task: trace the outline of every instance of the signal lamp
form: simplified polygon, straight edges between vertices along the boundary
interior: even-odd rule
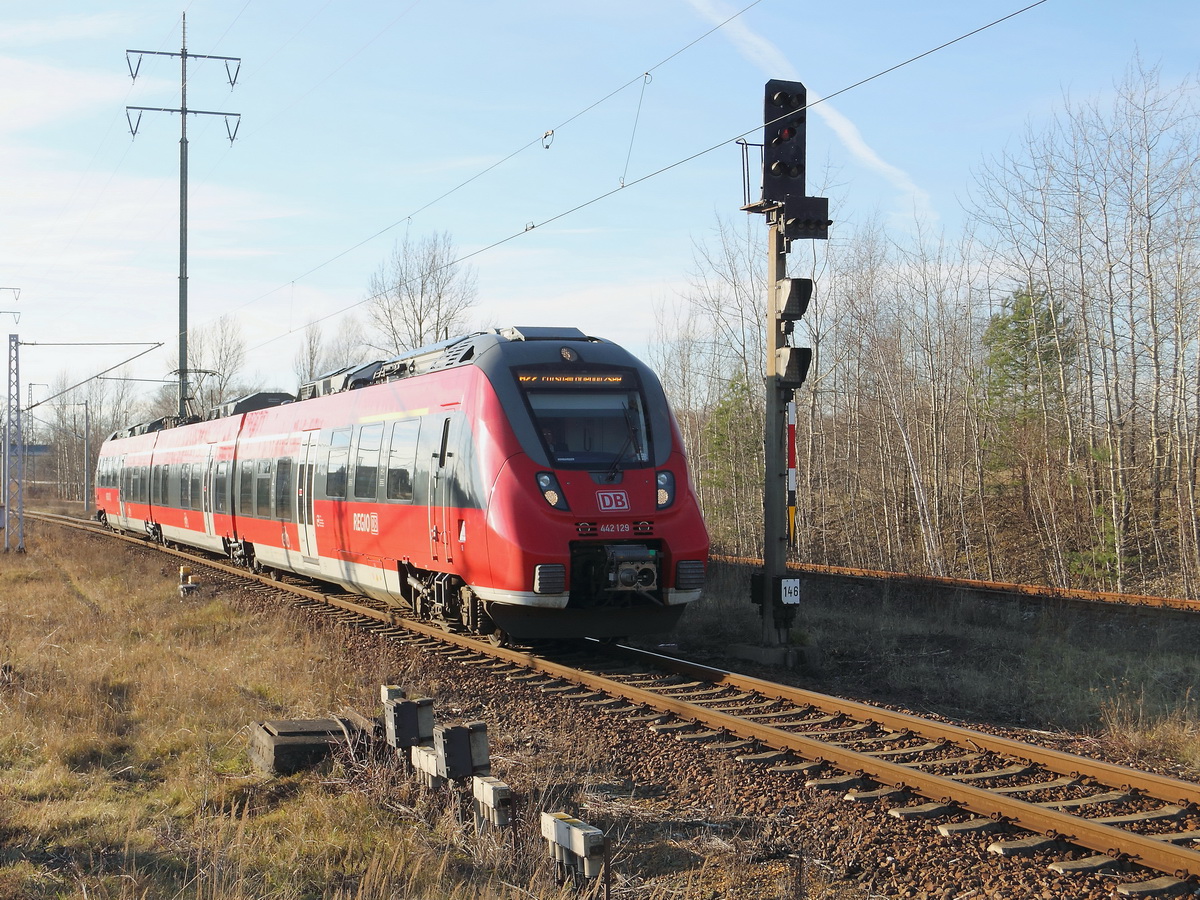
[[[804,85],[798,82],[771,80],[766,85],[764,104],[763,161],[763,201],[783,201],[792,196],[800,196],[804,194],[806,92]]]

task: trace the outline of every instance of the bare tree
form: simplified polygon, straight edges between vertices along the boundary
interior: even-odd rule
[[[396,353],[426,345],[465,329],[477,294],[476,274],[472,268],[456,262],[456,249],[448,233],[442,232],[415,239],[406,236],[394,246],[392,254],[371,278],[367,313],[370,325],[375,329],[371,342],[386,353]]]
[[[304,329],[301,346],[293,360],[293,367],[299,383],[303,384],[337,368],[359,362],[367,362],[371,353],[361,323],[355,317],[347,317],[342,319],[336,332],[331,340],[326,340],[321,324],[315,321],[309,323]]]
[[[976,213],[993,234],[1002,291],[1017,289],[1046,296],[1054,315],[1078,339],[1078,358],[1052,361],[1062,380],[1056,393],[1068,400],[1062,419],[1069,467],[1054,474],[1071,484],[1071,515],[1081,526],[1067,535],[1066,563],[1075,577],[1117,589],[1178,576],[1184,593],[1200,590],[1200,552],[1195,513],[1196,457],[1187,451],[1196,446],[1198,394],[1200,264],[1195,249],[1200,230],[1200,112],[1194,80],[1164,87],[1157,71],[1135,60],[1107,104],[1069,102],[1050,130],[1027,134],[1023,146],[991,164],[980,176],[982,196]],[[1046,429],[1048,441],[1058,437],[1058,430]]]
[[[192,394],[197,411],[206,411],[253,388],[240,379],[246,359],[246,343],[239,323],[232,317],[227,315],[219,318],[209,327],[195,330],[190,336],[188,355],[195,371],[192,381]]]
[[[246,378],[242,371],[246,361],[246,344],[239,322],[230,316],[223,316],[208,327],[194,330],[189,336],[189,387],[191,394],[189,408],[193,414],[203,415],[209,410],[229,400],[261,388],[261,384]],[[177,389],[173,383],[165,383],[142,403],[140,418],[147,421],[176,415],[178,410]]]

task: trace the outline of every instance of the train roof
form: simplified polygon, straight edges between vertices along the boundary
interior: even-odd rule
[[[560,345],[571,344],[586,354],[590,362],[642,366],[628,352],[607,340],[587,335],[574,327],[514,326],[476,332],[442,341],[396,355],[388,359],[342,366],[301,385],[295,397],[281,392],[258,392],[214,407],[202,418],[211,420],[355,389],[464,365],[481,365],[485,370],[508,364],[514,355],[520,354],[522,362],[561,362]],[[172,416],[118,430],[111,438],[134,436],[200,421],[199,416],[178,417]],[[484,356],[492,356],[493,361],[485,361]],[[579,344],[590,345],[585,351]]]

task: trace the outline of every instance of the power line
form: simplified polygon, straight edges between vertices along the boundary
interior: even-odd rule
[[[490,165],[449,189],[406,215],[283,284],[235,308],[229,312],[238,312],[307,277],[367,244],[437,204],[536,145],[548,146],[545,141],[552,140],[555,133],[640,81],[644,88],[650,74],[758,5],[763,0],[754,0],[749,4],[631,79],[588,105]]]
[[[28,411],[66,394],[93,380],[98,379],[106,374],[143,356],[163,346],[163,342],[157,342],[135,355],[52,395],[35,404],[30,404],[27,409]],[[65,344],[29,344],[29,342],[20,342],[27,345],[36,346],[68,346]],[[127,342],[123,345],[141,346],[141,344]],[[98,344],[80,344],[80,346],[95,346]],[[121,343],[110,344],[117,347]]]
[[[442,265],[438,270],[450,268],[503,245],[529,232],[548,225],[604,200],[621,191],[649,180],[695,160],[712,152],[760,131],[763,127],[762,123],[758,123],[753,128],[719,142],[628,182],[623,181],[618,187],[611,189],[536,223],[531,223],[523,229],[459,257]],[[1015,17],[1047,2],[1047,0],[1037,0],[1035,2],[943,43],[935,47],[885,69],[805,105],[804,110],[809,109],[893,72]],[[366,297],[326,315],[312,320],[304,326],[319,323],[343,314],[366,303],[377,299],[382,295],[377,293]],[[301,328],[293,328],[247,349],[251,351],[256,350],[296,333]],[[300,276],[302,278],[368,242],[364,241]],[[244,308],[275,291],[271,291],[237,309]],[[622,87],[627,87],[639,79],[635,78]],[[459,188],[455,187],[443,197]],[[799,110],[793,110],[790,115]],[[730,21],[726,20],[722,25]]]

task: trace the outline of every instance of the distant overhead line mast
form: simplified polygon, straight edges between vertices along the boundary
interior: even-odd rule
[[[186,46],[186,14],[183,15],[181,49],[177,52],[138,50],[127,50],[127,62],[131,76],[135,80],[140,70],[142,57],[146,55],[177,57],[181,62],[181,103],[179,108],[126,106],[131,135],[136,136],[142,113],[148,111],[175,113],[181,116],[180,165],[180,240],[179,263],[179,417],[188,415],[187,304],[187,247],[188,147],[186,126],[188,115],[210,115],[224,117],[230,143],[234,142],[240,122],[240,113],[223,112],[189,109],[187,105],[187,59],[208,59],[224,61],[228,79],[231,89],[235,86],[241,63],[240,58],[189,53]]]

